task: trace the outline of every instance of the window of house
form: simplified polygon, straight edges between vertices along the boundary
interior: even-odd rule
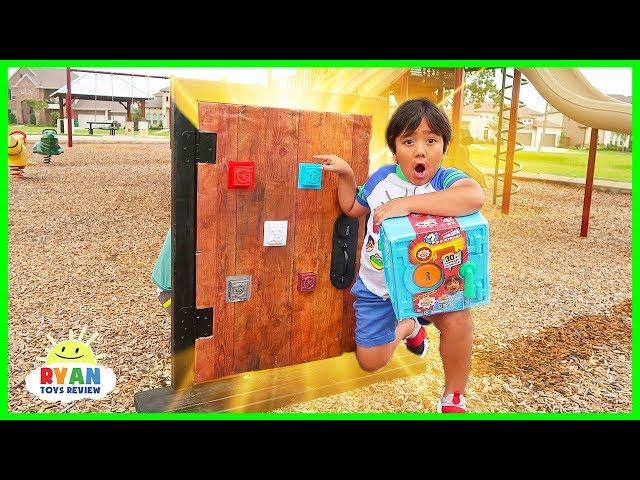
[[[14,90],[12,88],[10,91],[10,97],[11,99],[15,99],[16,98],[16,94]]]

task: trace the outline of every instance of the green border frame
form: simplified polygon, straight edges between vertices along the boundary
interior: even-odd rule
[[[107,412],[101,413],[8,413],[8,282],[9,278],[8,259],[8,175],[4,174],[0,181],[0,192],[6,202],[0,209],[0,221],[7,229],[0,228],[0,245],[7,246],[0,255],[0,270],[6,273],[0,277],[0,310],[3,320],[0,324],[0,357],[7,360],[0,362],[0,419],[5,420],[98,420],[199,420],[206,419],[229,420],[441,420],[463,421],[468,420],[623,420],[640,419],[640,411],[634,399],[633,391],[637,383],[638,355],[633,355],[633,345],[640,345],[638,328],[632,328],[637,316],[632,305],[631,400],[631,413],[470,413],[463,416],[444,416],[434,413],[226,413],[156,413],[152,414]],[[186,68],[215,67],[352,67],[358,66],[381,67],[403,67],[422,65],[437,67],[471,67],[475,66],[516,67],[632,67],[632,92],[640,92],[640,60],[432,60],[417,60],[23,60],[0,60],[0,91],[8,91],[8,68],[17,66],[34,67],[133,67],[182,67]],[[633,283],[633,272],[637,270],[639,255],[633,255],[638,243],[634,234],[639,220],[633,213],[638,202],[632,193],[631,237],[632,253],[631,267],[632,283],[632,298],[640,288],[640,284]],[[638,107],[632,106],[633,131],[637,133],[640,122]],[[640,181],[638,169],[633,168],[635,157],[632,151],[632,185]],[[8,110],[8,97],[0,96],[0,111]],[[8,117],[2,117],[4,132],[8,136]],[[7,153],[3,149],[1,162],[8,163]]]

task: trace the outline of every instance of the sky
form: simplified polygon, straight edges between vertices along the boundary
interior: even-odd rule
[[[85,67],[89,69],[111,71],[122,73],[134,73],[146,75],[161,75],[168,76],[173,75],[177,77],[224,81],[235,83],[250,83],[267,84],[267,69],[259,68],[152,68],[93,68]],[[631,68],[579,68],[585,76],[597,89],[606,94],[617,94],[631,96]],[[521,86],[521,99],[527,107],[540,112],[544,111],[546,102],[537,92],[532,84]],[[139,78],[131,77],[135,85],[142,90],[151,94],[168,85],[168,81],[160,79]],[[287,68],[272,68],[272,77],[287,77],[296,69]],[[9,77],[15,72],[16,68],[9,68]]]

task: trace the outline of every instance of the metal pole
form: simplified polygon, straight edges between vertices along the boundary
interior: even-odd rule
[[[583,210],[580,236],[587,237],[588,233],[589,218],[593,186],[596,153],[598,137],[598,129],[592,128],[590,142],[587,172],[587,176],[585,186],[585,192],[583,206]]]
[[[67,110],[67,121],[68,147],[73,147],[72,138],[72,114],[73,116],[71,101],[71,70],[68,66],[66,70],[67,86],[66,98]]]
[[[450,152],[448,152],[449,156],[456,155],[457,148],[460,142],[461,122],[461,118],[463,103],[464,75],[464,68],[454,68],[454,93],[452,109],[452,127],[453,127]]]
[[[518,118],[519,94],[521,79],[521,73],[518,69],[514,69],[511,104],[509,120],[505,174],[503,187],[502,206],[502,211],[505,215],[509,213],[513,168],[513,162],[515,150],[516,130]]]
[[[402,76],[401,81],[401,89],[400,93],[401,101],[404,102],[408,100],[409,98],[409,81],[410,73],[408,72]]]
[[[502,138],[502,126],[504,107],[504,103],[506,80],[506,68],[501,69],[502,83],[500,93],[500,104],[498,113],[497,124],[496,147],[494,179],[493,200],[493,204],[496,205],[497,201],[497,194],[499,175],[499,165],[501,152]]]
[[[454,96],[452,110],[453,136],[456,137],[460,135],[461,117],[463,99],[464,68],[455,68],[454,73]]]

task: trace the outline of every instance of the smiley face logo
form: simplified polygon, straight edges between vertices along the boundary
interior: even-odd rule
[[[86,342],[82,342],[87,326],[83,326],[78,338],[74,339],[73,329],[69,331],[69,339],[58,342],[48,333],[46,338],[51,342],[53,346],[46,350],[48,356],[44,357],[38,357],[37,360],[46,362],[44,364],[67,363],[81,363],[97,365],[97,360],[106,357],[106,354],[95,355],[89,344],[97,338],[98,332],[94,333]]]
[[[369,253],[373,251],[375,244],[373,237],[370,235],[369,234],[366,244],[366,251]]]

